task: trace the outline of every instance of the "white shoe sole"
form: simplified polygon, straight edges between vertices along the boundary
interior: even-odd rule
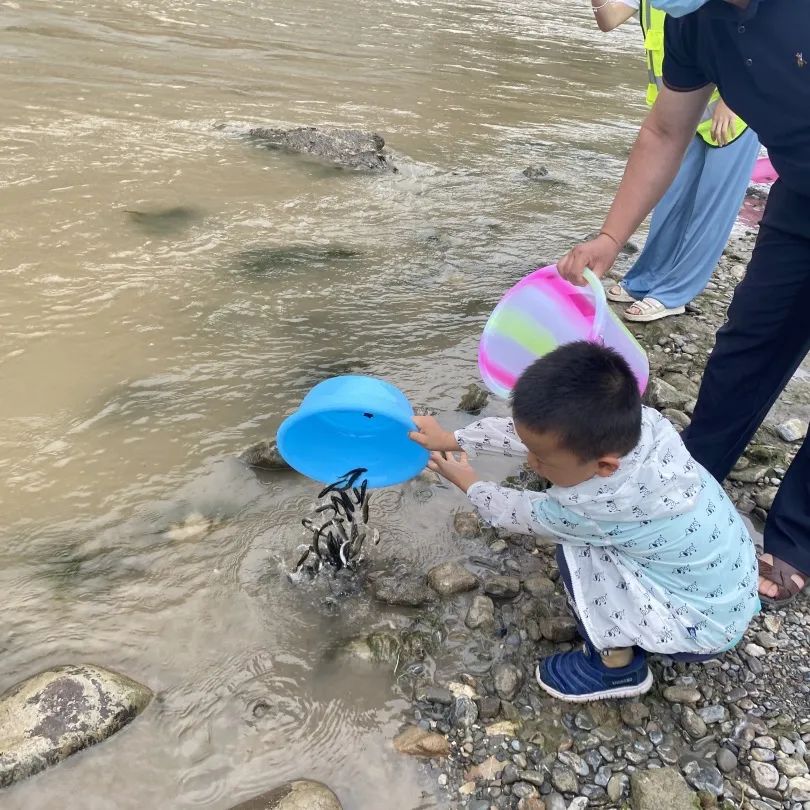
[[[685,306],[671,308],[665,308],[657,309],[652,312],[644,313],[636,315],[625,312],[623,314],[624,319],[629,322],[651,322],[671,316],[680,315],[685,314]]]
[[[579,703],[618,698],[630,698],[642,695],[650,690],[654,681],[652,673],[648,668],[648,675],[642,683],[618,689],[614,689],[579,695],[575,695],[559,692],[543,682],[540,677],[540,664],[537,663],[535,673],[536,681],[541,688],[550,695],[565,702],[574,703]]]

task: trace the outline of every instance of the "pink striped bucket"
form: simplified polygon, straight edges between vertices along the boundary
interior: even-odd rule
[[[585,273],[589,287],[577,287],[562,279],[554,265],[536,270],[521,280],[505,294],[491,315],[484,329],[479,345],[478,366],[485,384],[497,396],[507,398],[522,372],[535,360],[563,344],[579,340],[599,342],[616,350],[626,359],[637,380],[642,394],[650,377],[648,358],[640,345],[607,304],[602,283],[587,269]]]

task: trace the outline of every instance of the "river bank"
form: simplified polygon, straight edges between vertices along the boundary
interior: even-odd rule
[[[643,699],[571,706],[549,698],[533,682],[537,658],[577,644],[575,624],[567,611],[551,542],[497,533],[480,526],[462,503],[453,520],[458,535],[477,538],[478,552],[452,561],[440,581],[456,581],[459,593],[447,585],[436,613],[447,634],[436,656],[447,678],[413,684],[410,723],[426,732],[445,736],[449,744],[449,756],[434,758],[428,766],[451,807],[535,810],[581,810],[589,806],[639,810],[724,807],[756,810],[809,808],[810,674],[806,651],[810,645],[810,604],[806,597],[785,610],[765,612],[755,619],[739,647],[707,664],[685,665],[658,658],[652,663],[657,684]],[[736,283],[741,279],[756,234],[742,229],[733,236],[713,280],[686,315],[632,328],[650,356],[652,379],[646,398],[680,429],[688,423],[705,363]],[[776,488],[800,443],[798,436],[810,413],[810,377],[800,370],[724,485],[742,513],[759,526],[771,505]]]

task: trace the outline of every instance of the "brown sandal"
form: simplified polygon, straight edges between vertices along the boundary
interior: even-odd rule
[[[777,596],[772,598],[759,593],[760,600],[763,604],[772,607],[782,607],[792,602],[810,585],[810,579],[806,573],[800,571],[783,560],[773,557],[773,563],[769,563],[759,559],[758,561],[759,575],[778,586]],[[794,574],[801,577],[805,584],[799,587],[793,579]]]

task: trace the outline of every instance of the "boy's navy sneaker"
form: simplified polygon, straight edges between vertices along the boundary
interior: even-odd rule
[[[585,702],[603,699],[635,697],[647,693],[653,684],[653,677],[648,667],[645,652],[634,647],[633,659],[626,667],[610,668],[603,663],[601,656],[587,641],[583,650],[554,654],[538,662],[535,675],[541,688],[554,697],[567,702]]]

